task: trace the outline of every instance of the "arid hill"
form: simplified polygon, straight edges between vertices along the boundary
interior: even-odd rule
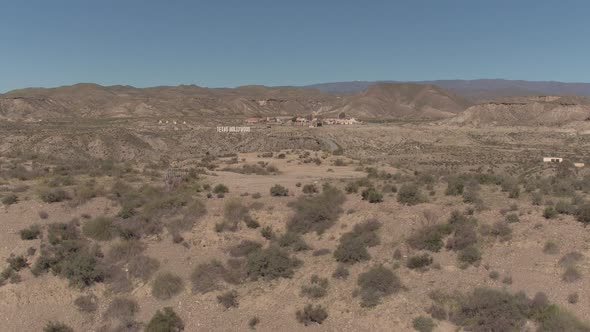
[[[340,102],[339,97],[309,89],[286,87],[247,86],[234,89],[216,89],[204,88],[192,85],[188,86],[137,88],[129,86],[102,86],[94,84],[75,84],[77,85],[46,89],[28,89],[16,90],[0,95],[0,119],[13,120],[28,120],[78,117],[93,118],[116,117],[175,116],[202,116],[207,117],[289,115],[302,115],[331,108]]]
[[[178,117],[185,116],[214,118],[225,117],[240,117],[320,114],[330,116],[344,111],[347,115],[365,118],[439,119],[451,116],[465,109],[467,105],[463,100],[433,85],[401,84],[379,84],[352,96],[341,96],[306,88],[284,87],[245,86],[232,89],[228,88],[205,88],[192,85],[188,86],[137,88],[129,86],[103,86],[85,83],[55,88],[33,88],[16,90],[0,95],[0,119],[15,121],[33,121],[41,119],[90,118],[157,117]]]
[[[536,97],[522,97],[506,99],[474,105],[458,116],[445,121],[450,124],[473,125],[488,125],[511,126],[518,125],[525,126],[544,125],[549,126],[562,125],[577,121],[584,121],[590,117],[590,100],[586,98],[577,96],[540,96]]]
[[[548,81],[535,81],[492,79],[478,79],[476,80],[447,80],[417,81],[411,83],[422,84],[433,84],[452,92],[468,100],[479,102],[494,100],[501,98],[540,95],[577,95],[590,97],[590,83],[571,83]],[[326,92],[338,94],[342,93],[347,94],[352,94],[360,92],[375,84],[394,81],[353,81],[349,82],[341,82],[323,83],[307,86],[310,88],[317,89]]]
[[[422,119],[426,120],[439,119],[451,117],[463,111],[469,106],[468,102],[457,96],[434,85],[427,85],[407,83],[380,83],[371,86],[365,91],[349,97],[345,105],[332,112],[344,112],[348,115],[351,115],[363,118],[388,118],[411,119]]]

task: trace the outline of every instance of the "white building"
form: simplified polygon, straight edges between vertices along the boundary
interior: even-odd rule
[[[543,162],[548,163],[561,163],[563,160],[563,158],[553,157],[543,157]]]

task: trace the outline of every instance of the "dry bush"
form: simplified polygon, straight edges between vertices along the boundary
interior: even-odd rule
[[[107,241],[111,240],[116,233],[116,229],[113,223],[113,219],[105,217],[100,217],[87,221],[82,225],[82,233],[86,236],[95,240],[100,241]]]
[[[342,279],[344,280],[348,278],[349,274],[350,274],[348,269],[343,265],[338,265],[334,272],[333,271],[332,277],[336,279]]]
[[[467,247],[472,246],[476,244],[478,240],[476,228],[476,220],[473,219],[453,224],[454,231],[451,237],[447,241],[446,248],[457,251],[461,250]]]
[[[308,194],[314,194],[320,192],[315,184],[307,184],[303,186],[302,191],[303,193]]]
[[[562,276],[562,280],[569,283],[578,281],[582,276],[582,275],[578,268],[574,266],[570,265],[571,266],[567,266]]]
[[[398,195],[397,199],[399,203],[407,205],[415,205],[426,201],[421,191],[417,185],[412,183],[408,183],[402,185],[398,191]]]
[[[469,246],[460,250],[457,257],[460,262],[467,264],[475,264],[481,260],[481,253],[479,249],[477,247],[473,246]]]
[[[159,269],[160,263],[156,259],[146,256],[140,255],[132,259],[128,264],[128,271],[130,276],[143,280],[144,282],[149,280],[152,275]]]
[[[262,248],[262,244],[259,243],[254,241],[248,240],[242,240],[240,243],[230,248],[229,252],[232,257],[244,257],[257,250],[259,250]]]
[[[315,274],[311,276],[309,285],[303,285],[301,291],[301,295],[308,297],[312,299],[316,299],[324,297],[327,294],[328,284],[329,283],[327,278],[321,278]]]
[[[314,250],[312,254],[312,256],[316,257],[321,256],[327,255],[331,253],[331,250],[327,248],[321,248],[323,249]]]
[[[559,253],[559,246],[554,242],[549,240],[549,241],[546,242],[543,248],[543,252],[546,254],[551,255],[555,255]]]
[[[105,268],[104,282],[108,284],[108,292],[115,294],[127,293],[133,291],[133,283],[129,280],[127,272],[119,265],[110,265]]]
[[[220,224],[221,231],[226,230],[233,231],[237,231],[238,223],[246,218],[249,214],[249,208],[243,204],[241,200],[237,199],[232,199],[227,202],[224,206],[224,218],[223,223]]]
[[[95,312],[98,308],[98,297],[92,294],[88,295],[82,295],[78,297],[74,300],[74,303],[79,311],[84,313],[88,313]]]
[[[561,257],[558,263],[561,267],[565,267],[566,268],[570,266],[574,266],[581,261],[584,257],[580,252],[574,251],[568,253]]]
[[[213,260],[208,263],[203,263],[196,266],[191,275],[192,289],[193,293],[205,293],[219,289],[219,283],[227,274],[227,270],[219,261]]]
[[[498,221],[490,226],[486,224],[487,225],[482,225],[480,231],[483,235],[488,236],[492,236],[501,240],[502,241],[507,241],[511,239],[512,235],[512,230],[507,222],[503,221]]]
[[[153,282],[152,287],[152,295],[156,298],[160,300],[167,300],[175,296],[181,292],[184,288],[184,282],[180,277],[169,272],[162,273],[157,275]]]
[[[328,317],[327,311],[320,305],[315,306],[311,304],[307,304],[303,309],[296,312],[296,318],[298,321],[306,326],[316,323],[317,324],[322,324],[324,320]]]
[[[145,244],[140,241],[136,240],[126,240],[113,244],[108,252],[106,257],[108,262],[113,263],[126,262],[130,262],[142,253],[146,248]]]
[[[452,231],[452,227],[447,224],[429,224],[423,226],[419,229],[412,233],[408,239],[407,238],[407,243],[413,248],[419,250],[426,250],[434,252],[438,252],[443,246],[443,240],[445,236],[449,235]]]
[[[109,305],[104,313],[104,317],[108,319],[129,319],[135,316],[135,314],[139,311],[139,307],[138,303],[134,300],[129,298],[122,297],[118,297],[113,299]]]
[[[300,234],[291,231],[287,231],[287,232],[281,235],[277,240],[277,244],[282,248],[288,248],[296,252],[303,251],[311,249],[310,248],[303,239]]]
[[[237,302],[238,295],[237,291],[233,290],[231,290],[217,296],[217,299],[219,303],[223,305],[226,309],[233,308],[231,307],[237,308],[239,305],[238,300]]]

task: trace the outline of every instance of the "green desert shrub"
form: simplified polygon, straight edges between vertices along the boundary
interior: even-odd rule
[[[341,207],[345,200],[345,194],[337,188],[327,185],[319,195],[313,197],[303,196],[299,197],[292,205],[295,213],[288,223],[288,230],[300,233],[306,233],[315,231],[317,234],[321,234],[326,230],[331,227],[342,212]]]
[[[412,322],[412,325],[415,330],[421,332],[431,332],[433,331],[435,326],[436,326],[434,322],[431,318],[424,316],[419,316],[415,318],[414,318]]]
[[[474,264],[480,261],[481,259],[481,253],[479,249],[477,247],[473,246],[469,246],[460,250],[457,257],[460,262],[467,264]]]
[[[505,221],[508,223],[516,223],[520,221],[520,219],[518,215],[514,213],[510,213],[505,216]]]
[[[291,231],[287,231],[287,232],[281,235],[277,240],[277,244],[282,248],[289,248],[296,252],[303,251],[311,249],[310,248],[303,239],[300,234]]]
[[[39,192],[39,196],[42,201],[46,203],[52,203],[61,202],[65,200],[69,199],[69,196],[63,189],[59,188],[54,188],[52,189],[43,189]]]
[[[456,324],[472,331],[516,331],[521,330],[526,322],[528,309],[528,300],[524,294],[513,295],[503,291],[481,288],[476,288],[472,293],[460,299],[456,310],[451,316],[451,320]]]
[[[537,206],[539,206],[543,204],[543,197],[542,193],[538,192],[534,192],[531,197],[532,201],[532,205]]]
[[[424,197],[417,185],[412,183],[403,184],[398,191],[398,195],[397,199],[399,203],[407,205],[415,205],[421,203],[425,201]]]
[[[361,307],[373,307],[379,304],[383,297],[389,296],[398,291],[403,287],[398,276],[392,271],[380,265],[373,267],[366,272],[360,274],[357,283],[360,289],[359,293],[361,297]]]
[[[546,219],[552,219],[556,217],[558,213],[557,212],[552,206],[549,206],[544,209],[543,216]]]
[[[464,184],[463,179],[462,179],[458,177],[452,177],[447,180],[447,187],[445,191],[445,194],[451,196],[455,196],[462,195],[464,190]]]
[[[184,288],[184,283],[182,279],[178,276],[168,272],[157,275],[152,285],[152,295],[156,298],[160,300],[166,300],[171,298],[180,293]]]
[[[301,291],[301,295],[307,297],[311,299],[316,299],[324,297],[327,294],[328,284],[329,283],[327,278],[322,278],[315,274],[310,277],[310,283],[307,285],[303,285]]]
[[[53,321],[51,321],[47,323],[43,329],[43,332],[74,332],[74,330],[63,322]]]
[[[578,208],[575,213],[577,220],[585,224],[589,224],[590,222],[590,203],[585,203],[578,207]]]
[[[321,305],[317,305],[307,304],[303,309],[296,312],[296,319],[301,323],[307,326],[311,324],[322,324],[324,320],[328,317],[328,313]]]
[[[35,224],[28,228],[24,229],[19,232],[22,240],[31,240],[38,239],[41,235],[41,228],[39,225]]]
[[[8,195],[3,197],[1,201],[2,203],[3,204],[7,206],[10,205],[14,204],[18,202],[18,196],[14,194],[10,194]]]
[[[291,257],[281,249],[272,245],[267,248],[255,251],[248,255],[247,260],[247,273],[248,277],[254,280],[261,278],[268,280],[279,278],[292,278],[295,268],[299,266],[301,262]]]
[[[262,237],[268,240],[270,240],[274,239],[275,235],[273,230],[271,226],[266,226],[261,229],[261,233]]]
[[[427,225],[423,226],[411,234],[409,238],[407,239],[407,243],[413,248],[419,250],[426,250],[434,252],[438,252],[443,246],[443,239],[452,232],[452,227],[448,224],[439,224],[437,225]]]
[[[303,193],[308,194],[314,194],[320,192],[315,184],[307,184],[303,186],[302,191]]]
[[[217,184],[213,189],[213,193],[218,194],[224,194],[229,192],[229,191],[228,187],[223,184]]]
[[[99,217],[85,222],[82,226],[82,233],[86,236],[95,240],[100,241],[107,241],[111,240],[116,233],[116,229],[111,218],[103,217]]]
[[[333,271],[332,277],[336,279],[347,279],[350,273],[346,266],[342,265],[338,265],[334,272]]]
[[[334,252],[334,256],[338,262],[345,263],[354,263],[370,259],[370,257],[367,248],[375,246],[379,244],[379,238],[376,231],[382,226],[375,218],[356,225],[353,230],[342,235],[339,241],[339,244]]]
[[[416,255],[409,257],[408,262],[407,260],[406,266],[411,269],[423,269],[427,267],[432,264],[433,260],[433,258],[429,255],[425,253],[425,254],[420,255]]]
[[[377,189],[373,187],[370,187],[362,191],[362,200],[366,200],[370,203],[378,203],[383,201],[383,195]]]
[[[145,332],[178,332],[184,330],[184,324],[181,318],[175,313],[171,307],[165,307],[162,311],[158,310],[151,319],[145,328]]]
[[[565,331],[588,332],[590,328],[568,312],[549,302],[545,293],[537,293],[531,300],[522,292],[512,294],[504,290],[498,290],[487,288],[477,288],[467,294],[447,295],[438,295],[431,297],[435,302],[435,308],[440,308],[450,313],[443,312],[439,316],[440,310],[430,312],[444,319],[448,316],[454,324],[467,331],[523,331],[528,321],[532,321],[540,332]]]
[[[278,184],[275,184],[274,186],[270,188],[270,195],[276,197],[288,196],[289,190],[283,186]]]

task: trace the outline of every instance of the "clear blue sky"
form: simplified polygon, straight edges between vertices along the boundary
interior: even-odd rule
[[[139,86],[194,84],[213,87],[252,84],[277,85],[300,85],[321,82],[355,80],[408,80],[496,78],[590,82],[590,1],[494,0],[412,0],[402,1],[290,0],[183,1],[115,0],[0,0],[0,91],[32,86],[55,86],[84,82],[94,82],[105,85],[124,84]]]

